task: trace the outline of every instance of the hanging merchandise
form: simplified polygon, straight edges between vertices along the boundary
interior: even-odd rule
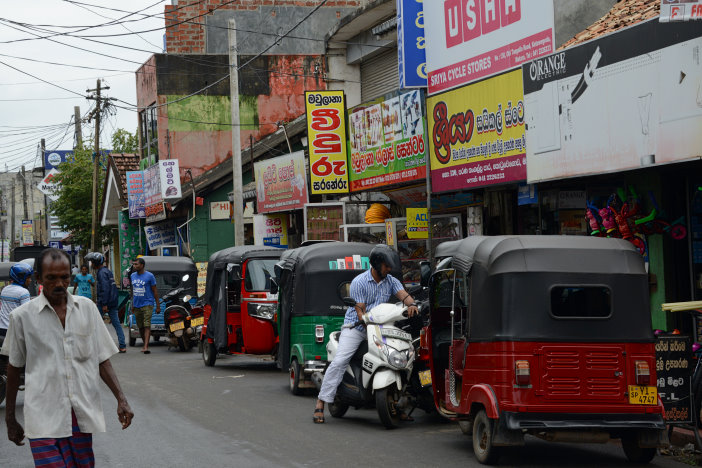
[[[370,224],[383,223],[386,219],[390,217],[390,210],[385,206],[379,203],[375,203],[370,206],[365,215],[365,223]]]

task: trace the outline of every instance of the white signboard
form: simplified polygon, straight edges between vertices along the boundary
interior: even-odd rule
[[[176,237],[174,223],[172,222],[163,223],[154,225],[148,225],[144,227],[145,234],[149,249],[152,250],[164,246],[171,246],[176,244]]]
[[[553,0],[464,0],[424,1],[424,28],[426,40],[426,49],[428,88],[430,94],[450,89],[519,66],[523,63],[554,52],[554,13]]]
[[[42,180],[37,186],[38,190],[45,194],[50,200],[54,201],[58,199],[58,196],[54,194],[58,184],[53,181],[54,177],[60,172],[56,169],[52,169],[52,170],[48,172]]]
[[[661,0],[660,16],[659,18],[660,22],[664,22],[685,21],[702,19],[702,0]]]
[[[177,159],[159,160],[160,183],[161,195],[163,200],[175,199],[179,199],[182,195],[179,168],[179,164]]]
[[[229,220],[231,211],[231,205],[229,201],[218,201],[216,202],[210,202],[210,220]]]

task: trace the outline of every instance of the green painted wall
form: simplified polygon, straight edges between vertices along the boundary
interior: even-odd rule
[[[178,132],[201,131],[231,131],[231,106],[229,96],[205,96],[198,95],[168,105],[168,127],[170,131]],[[253,130],[258,129],[259,118],[258,113],[258,102],[256,96],[248,96],[240,95],[240,112],[241,130]],[[167,102],[171,102],[183,97],[179,95],[166,95]],[[197,122],[213,122],[222,123],[222,125],[203,124]]]

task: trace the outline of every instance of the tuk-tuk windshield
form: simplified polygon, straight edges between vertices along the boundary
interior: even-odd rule
[[[276,259],[256,259],[247,261],[245,275],[245,287],[246,291],[270,291],[271,283],[271,279],[274,275],[274,270],[275,264],[280,260]]]
[[[172,289],[177,287],[181,282],[184,273],[168,273],[152,272],[156,280],[156,286],[159,291],[168,291]]]

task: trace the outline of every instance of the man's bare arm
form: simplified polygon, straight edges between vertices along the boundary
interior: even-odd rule
[[[117,400],[118,404],[117,412],[118,418],[122,425],[122,429],[126,429],[130,425],[134,415],[122,391],[118,380],[110,361],[108,359],[99,364],[100,377],[110,389]]]

